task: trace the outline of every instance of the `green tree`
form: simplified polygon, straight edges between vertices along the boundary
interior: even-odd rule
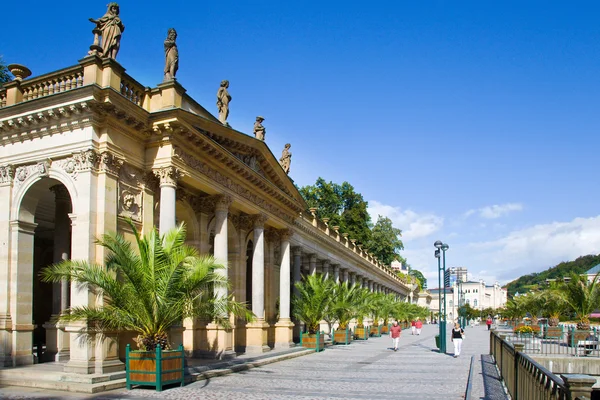
[[[390,265],[392,261],[398,259],[399,255],[399,251],[404,249],[404,245],[400,239],[401,235],[401,230],[393,227],[392,222],[389,218],[379,215],[377,221],[373,227],[371,237],[371,239],[367,245],[371,253],[377,257],[382,262],[386,265]]]
[[[415,278],[419,283],[420,288],[425,289],[427,288],[427,280],[424,276],[419,270],[413,269],[409,269],[409,275]]]
[[[301,282],[297,282],[295,285],[298,290],[298,294],[292,299],[292,303],[295,317],[304,322],[309,334],[315,334],[319,330],[321,321],[331,314],[331,294],[334,288],[335,283],[330,279],[325,279],[323,275],[319,274],[305,276]]]
[[[12,79],[11,75],[6,64],[3,59],[1,55],[0,58],[0,87],[5,83],[11,81]]]
[[[600,306],[600,286],[598,282],[599,275],[595,276],[592,282],[588,282],[587,276],[582,276],[578,274],[572,273],[570,281],[563,284],[560,291],[565,301],[573,312],[578,320],[577,329],[582,330],[590,330],[590,325],[589,316],[594,310]]]
[[[359,244],[365,244],[369,243],[371,236],[371,232],[370,228],[371,222],[368,212],[368,204],[364,199],[361,194],[357,193],[352,185],[345,181],[341,185],[331,182],[326,182],[323,178],[319,177],[314,185],[309,185],[299,188],[299,191],[310,208],[313,207],[317,208],[316,214],[318,218],[330,218],[329,226],[340,226],[340,233],[348,233],[350,238],[356,239]]]
[[[140,349],[153,350],[158,345],[168,348],[167,333],[170,327],[186,318],[204,318],[217,321],[225,326],[229,325],[228,313],[251,319],[252,315],[243,304],[235,302],[230,298],[216,296],[213,288],[227,287],[228,279],[219,273],[223,266],[216,263],[212,256],[200,256],[195,248],[185,245],[186,231],[183,224],[163,235],[154,230],[141,237],[134,224],[129,222],[134,234],[135,242],[131,243],[118,234],[104,234],[98,243],[109,251],[104,265],[92,264],[86,261],[68,260],[45,268],[41,273],[43,281],[56,283],[66,279],[78,285],[87,285],[93,293],[103,298],[103,305],[85,306],[73,306],[58,317],[59,322],[86,321],[90,333],[101,334],[106,331],[134,331],[139,333],[137,341]]]

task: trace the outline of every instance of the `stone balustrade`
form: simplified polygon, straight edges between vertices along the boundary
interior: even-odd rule
[[[22,94],[22,101],[28,101],[57,93],[61,93],[70,90],[83,86],[83,68],[79,65],[56,72],[50,75],[45,75],[22,81],[20,87]]]
[[[121,94],[129,100],[142,108],[144,102],[145,92],[145,87],[127,74],[123,73],[121,78],[120,89]]]
[[[318,219],[312,209],[311,212],[308,216],[303,213],[300,215],[302,220],[316,228],[320,233],[329,237],[348,249],[363,259],[375,268],[388,275],[391,279],[408,288],[409,284],[398,277],[389,266],[387,266],[375,259],[375,257],[363,249],[359,250],[355,244],[356,240],[351,238],[346,234],[340,234],[337,229],[329,229],[329,225],[325,222]]]

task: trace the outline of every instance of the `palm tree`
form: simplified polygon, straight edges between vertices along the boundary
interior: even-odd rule
[[[335,285],[331,298],[331,313],[335,321],[338,322],[340,330],[345,330],[352,319],[356,317],[357,311],[357,306],[360,302],[362,298],[362,288],[357,285],[350,285],[346,282],[345,282]]]
[[[243,304],[234,301],[229,297],[216,297],[214,288],[226,287],[228,283],[227,277],[219,273],[224,267],[216,262],[212,256],[201,256],[195,248],[185,245],[186,231],[183,224],[161,236],[155,229],[141,237],[132,221],[128,221],[133,231],[135,240],[133,244],[119,234],[105,234],[96,242],[109,251],[104,265],[74,260],[67,260],[46,268],[40,273],[44,282],[57,282],[66,279],[80,286],[87,286],[92,293],[103,298],[102,305],[82,306],[71,307],[59,316],[59,322],[86,321],[89,333],[102,335],[105,331],[134,331],[139,334],[137,342],[141,350],[154,350],[158,344],[163,348],[168,348],[167,333],[170,327],[186,318],[201,318],[215,321],[229,327],[228,313],[251,319],[252,315]]]
[[[589,316],[594,310],[600,306],[600,287],[598,284],[598,275],[596,275],[592,281],[588,282],[587,277],[572,273],[570,281],[563,284],[560,291],[564,300],[575,314],[578,319],[577,330],[590,330],[590,325]]]
[[[544,305],[543,310],[544,315],[548,316],[548,326],[553,327],[557,327],[559,324],[560,316],[566,311],[567,305],[565,301],[564,297],[560,291],[555,288],[551,288],[542,292],[541,296],[543,300]]]
[[[544,299],[541,291],[532,291],[523,295],[518,298],[521,303],[521,307],[524,312],[531,314],[531,324],[537,326],[538,316],[542,311],[544,307]]]
[[[523,302],[520,297],[516,297],[506,303],[505,314],[507,317],[514,321],[519,321],[524,317],[526,313],[523,309]]]
[[[331,279],[326,279],[320,274],[305,276],[301,282],[297,282],[295,285],[298,290],[297,296],[292,299],[293,308],[295,317],[304,322],[308,330],[308,334],[315,334],[319,331],[320,323],[330,312],[331,304],[331,293],[333,292],[335,284]]]

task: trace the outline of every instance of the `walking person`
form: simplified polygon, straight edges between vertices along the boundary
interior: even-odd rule
[[[415,335],[416,331],[416,323],[413,319],[411,322],[411,335]]]
[[[401,333],[401,327],[397,324],[399,323],[396,319],[390,329],[390,334],[393,341],[393,351],[397,351],[399,343],[399,341]]]
[[[457,358],[460,354],[462,346],[463,339],[465,335],[464,336],[464,331],[461,327],[459,323],[455,323],[455,325],[453,329],[452,330],[452,335],[451,339],[454,345],[454,358]]]
[[[418,318],[415,324],[416,331],[417,335],[420,335],[422,327],[422,320],[421,322]]]
[[[492,316],[488,316],[487,321],[486,319],[486,324],[489,332],[490,328],[491,330],[491,326],[493,322],[493,321],[491,317]]]

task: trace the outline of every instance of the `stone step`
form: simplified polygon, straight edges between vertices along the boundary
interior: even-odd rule
[[[86,383],[49,380],[32,380],[26,381],[16,378],[0,378],[0,386],[15,386],[66,391],[80,393],[87,393],[92,394],[122,388],[126,386],[126,379],[121,379],[111,380],[107,382],[101,382],[92,384]]]
[[[126,375],[125,371],[103,374],[90,374],[90,375],[70,373],[66,373],[58,371],[35,371],[35,380],[55,382],[78,383],[92,385],[121,379],[125,379]],[[0,382],[6,380],[14,381],[18,379],[28,381],[32,379],[32,371],[28,368],[18,368],[16,369],[12,369],[0,370]]]

